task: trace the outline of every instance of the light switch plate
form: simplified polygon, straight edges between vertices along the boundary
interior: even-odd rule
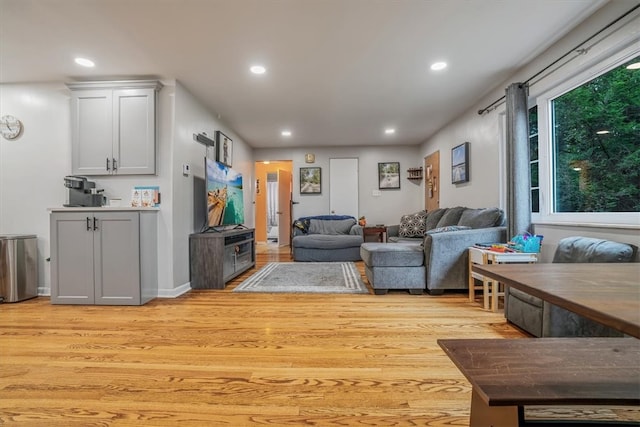
[[[183,164],[182,167],[182,172],[184,176],[189,176],[190,172],[190,165],[188,164]]]

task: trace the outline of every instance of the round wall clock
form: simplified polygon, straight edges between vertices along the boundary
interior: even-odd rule
[[[5,115],[0,118],[0,133],[5,139],[10,140],[16,139],[22,132],[23,126],[22,122],[13,116],[9,115]]]

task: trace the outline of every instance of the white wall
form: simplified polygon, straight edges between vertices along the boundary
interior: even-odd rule
[[[293,164],[293,200],[300,203],[293,206],[293,218],[304,216],[329,214],[329,158],[359,158],[359,216],[365,215],[369,224],[399,224],[401,214],[412,213],[424,208],[423,186],[425,181],[408,181],[406,169],[423,166],[423,156],[419,156],[419,146],[382,147],[376,146],[364,146],[362,147],[320,147],[273,149],[254,149],[254,157],[256,161],[275,160],[291,160]],[[374,196],[373,192],[378,190],[378,162],[400,162],[401,180],[400,190],[380,190],[380,196]],[[299,167],[322,167],[322,191],[321,195],[311,194],[300,194],[299,179]],[[305,163],[305,153],[315,153],[315,163],[311,164]]]
[[[638,1],[621,0],[609,3],[550,48],[489,93],[480,101],[420,146],[421,158],[440,149],[441,174],[440,185],[441,192],[440,205],[444,207],[458,205],[475,207],[500,206],[504,199],[503,157],[504,143],[504,130],[500,123],[503,119],[504,105],[482,116],[476,112],[503,96],[509,84],[526,80],[633,7]],[[634,16],[625,20],[623,28],[599,37],[602,41],[592,47],[588,54],[577,58],[560,69],[535,82],[530,89],[530,96],[534,97],[566,80],[591,63],[613,54],[617,50],[630,45],[640,46],[640,19],[637,11]],[[576,235],[596,237],[630,243],[640,247],[640,234],[637,229],[633,231],[613,228],[558,225],[534,225],[535,232],[544,235],[542,262],[550,262],[559,238]],[[471,142],[471,181],[461,185],[452,185],[449,174],[451,162],[451,148],[465,141]]]
[[[244,191],[245,226],[253,227],[254,221],[253,205],[250,195],[252,190],[250,185],[253,181],[253,150],[237,135],[203,106],[180,82],[176,82],[175,101],[175,116],[172,153],[169,173],[172,178],[172,210],[173,224],[171,232],[173,240],[173,281],[176,287],[186,288],[189,281],[189,234],[202,230],[202,224],[194,224],[194,175],[204,179],[204,158],[206,154],[206,147],[193,139],[193,133],[205,132],[214,140],[216,130],[220,130],[233,140],[232,168],[242,174],[247,187]],[[182,174],[182,164],[190,164],[191,173],[188,177]]]
[[[0,115],[10,114],[21,120],[24,126],[23,134],[17,139],[10,142],[0,137],[0,234],[34,234],[38,236],[38,285],[40,289],[49,287],[49,266],[45,259],[49,257],[49,215],[47,208],[60,206],[65,202],[66,190],[63,184],[63,177],[71,172],[70,115],[70,97],[66,87],[58,82],[33,85],[0,85]]]
[[[36,234],[38,238],[38,285],[40,294],[50,294],[50,276],[49,263],[45,261],[50,255],[48,208],[61,207],[66,200],[67,193],[63,178],[71,173],[70,92],[63,82],[36,84],[0,84],[0,115],[11,114],[22,121],[25,128],[22,136],[14,141],[0,140],[0,234]],[[159,296],[174,296],[189,289],[188,235],[200,227],[193,224],[193,175],[185,178],[182,174],[182,163],[190,163],[194,173],[203,176],[204,146],[195,142],[192,136],[193,132],[222,130],[234,140],[234,167],[246,176],[249,183],[253,182],[253,168],[252,151],[235,133],[221,124],[179,83],[169,80],[163,82],[164,86],[158,95],[157,175],[90,177],[108,198],[122,197],[123,203],[128,203],[132,187],[139,185],[159,185],[161,194],[158,228],[158,274]],[[247,197],[245,208],[248,227],[253,225],[253,205]]]

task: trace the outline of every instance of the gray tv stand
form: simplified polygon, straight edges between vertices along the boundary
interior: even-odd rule
[[[234,229],[191,234],[189,247],[190,253],[190,280],[192,289],[224,289],[227,282],[249,269],[255,267],[255,229]]]

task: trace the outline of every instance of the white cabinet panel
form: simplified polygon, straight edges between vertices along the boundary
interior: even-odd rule
[[[72,170],[75,175],[155,174],[156,160],[156,94],[162,85],[156,81],[130,81],[128,82],[90,82],[74,83],[66,85],[72,90]]]
[[[80,212],[52,212],[51,220],[51,303],[57,304],[142,305],[157,295],[157,224],[156,215],[137,212],[116,211],[106,212],[85,210]]]

